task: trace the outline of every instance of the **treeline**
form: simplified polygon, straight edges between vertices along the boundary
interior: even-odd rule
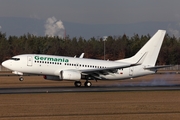
[[[97,38],[92,37],[91,39],[87,40],[86,40],[81,37],[77,38],[75,37],[71,39],[68,36],[64,39],[58,37],[58,36],[54,37],[42,36],[36,36],[29,34],[17,37],[18,36],[12,36],[6,37],[6,34],[0,32],[0,63],[5,60],[15,55],[24,54],[47,54],[56,55],[69,56],[73,56],[77,55],[78,57],[83,51],[85,54],[85,58],[102,59],[104,59],[104,42],[102,38],[97,39]],[[140,36],[137,34],[133,35],[135,36],[129,37],[125,35],[124,35],[116,37],[117,36],[109,36],[105,42],[105,52],[106,54],[105,59],[114,60],[130,57],[136,53],[150,38],[152,36],[148,35],[144,35]],[[160,53],[158,59],[157,64],[161,65],[166,64],[180,64],[180,38],[171,37],[167,34],[166,34]]]

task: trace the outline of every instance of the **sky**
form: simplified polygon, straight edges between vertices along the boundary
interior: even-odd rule
[[[0,17],[15,17],[30,18],[44,20],[48,20],[48,18],[56,19],[58,22],[63,21],[76,23],[89,24],[125,24],[145,22],[168,22],[170,21],[177,22],[177,26],[180,28],[180,0],[0,0]],[[180,35],[180,31],[176,31],[179,35]],[[0,24],[0,30],[2,27]]]
[[[0,0],[0,17],[27,17],[41,19],[46,19],[52,16],[54,16],[58,19],[65,21],[80,23],[94,23],[98,24],[103,23],[101,24],[120,23],[129,23],[147,21],[180,21],[180,1],[178,0],[123,0]]]

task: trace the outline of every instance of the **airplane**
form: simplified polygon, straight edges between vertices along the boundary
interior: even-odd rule
[[[84,52],[80,58],[72,57],[60,56],[40,54],[24,54],[15,56],[3,62],[1,65],[13,71],[12,73],[19,75],[19,79],[20,81],[24,80],[23,75],[26,74],[32,74],[43,75],[45,80],[51,80],[60,81],[65,80],[74,81],[75,87],[81,87],[82,85],[81,80],[85,80],[84,86],[88,87],[92,86],[91,80],[116,80],[131,79],[137,77],[143,76],[156,73],[159,68],[167,67],[169,66],[155,66],[157,59],[166,31],[164,30],[158,30],[151,38],[134,56],[120,60],[111,61],[92,59],[83,58]]]

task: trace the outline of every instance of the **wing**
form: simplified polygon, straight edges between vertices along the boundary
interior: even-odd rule
[[[117,73],[118,69],[128,68],[129,67],[136,66],[142,64],[142,61],[143,63],[145,56],[146,58],[147,52],[145,52],[142,56],[137,62],[133,64],[123,63],[118,63],[122,65],[120,65],[111,67],[104,68],[94,69],[89,69],[81,70],[81,74],[87,76],[88,76],[95,79],[106,79],[99,76],[103,75],[109,75],[115,73]]]
[[[87,76],[93,79],[99,80],[102,79],[106,79],[99,76],[104,75],[109,75],[115,73],[117,73],[118,69],[121,69],[130,67],[140,65],[138,64],[126,64],[128,65],[123,65],[112,67],[103,68],[95,69],[91,69],[81,70],[81,74],[85,76]]]
[[[146,69],[158,69],[162,68],[171,67],[175,65],[164,65],[160,66],[149,67],[143,68]]]

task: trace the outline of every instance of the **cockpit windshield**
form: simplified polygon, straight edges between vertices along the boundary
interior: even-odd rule
[[[10,58],[10,60],[14,60],[17,61],[21,59],[19,58]]]

